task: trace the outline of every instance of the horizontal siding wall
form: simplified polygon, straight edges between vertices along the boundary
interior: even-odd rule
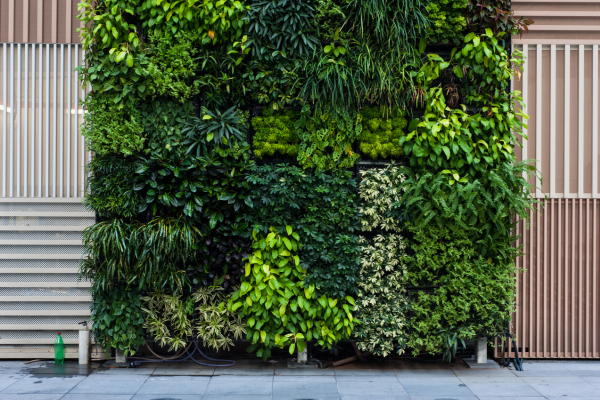
[[[84,55],[80,45],[66,44],[34,44],[0,43],[0,128],[3,133],[0,143],[0,197],[82,197],[84,190],[84,166],[90,157],[80,133],[80,125],[83,121],[83,107],[79,104],[85,93],[74,69],[82,62]]]
[[[512,7],[515,11],[515,15],[520,16],[534,20],[534,24],[529,27],[529,33],[525,33],[521,36],[513,37],[513,44],[536,44],[540,43],[553,44],[600,44],[600,25],[598,21],[600,17],[600,1],[594,0],[512,0]]]
[[[82,25],[77,17],[79,13],[76,6],[81,0],[0,0],[0,42],[37,43],[79,43],[79,35],[76,29]]]

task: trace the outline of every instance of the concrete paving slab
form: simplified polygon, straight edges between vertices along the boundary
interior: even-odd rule
[[[456,376],[452,369],[418,369],[416,370],[396,370],[395,373],[398,378],[418,378],[427,379],[431,378],[452,377]]]
[[[16,375],[0,375],[0,391],[15,383],[19,380],[26,376],[22,375],[18,375],[14,374]]]
[[[328,396],[339,397],[337,382],[314,382],[307,380],[303,381],[287,382],[273,382],[272,393],[273,397],[286,397],[298,399],[307,399],[320,398],[324,396]]]
[[[384,374],[386,375],[360,375],[356,376],[342,375],[336,376],[335,379],[338,382],[398,382],[398,378],[394,375]]]
[[[359,382],[356,381],[352,382],[338,382],[338,391],[341,396],[357,396],[361,395],[366,396],[387,396],[408,395],[402,385],[398,382],[381,381],[377,382]]]
[[[148,378],[147,376],[139,375],[107,376],[91,375],[75,387],[68,393],[73,394],[98,394],[121,395],[132,395],[136,393]]]
[[[417,382],[402,382],[402,385],[407,393],[412,399],[415,396],[435,396],[439,397],[470,396],[474,395],[467,386],[460,382],[455,382],[449,383],[443,382],[439,383],[435,382],[419,381]]]
[[[339,400],[341,399],[339,395],[320,395],[316,397],[312,397],[309,399],[304,399],[294,395],[273,395],[271,399],[272,400]]]
[[[265,395],[266,394],[261,395],[247,394],[226,394],[228,395],[220,394],[205,394],[201,400],[272,400],[271,394]]]
[[[575,396],[584,397],[596,397],[596,399],[600,399],[600,389],[592,384],[585,382],[580,383],[529,383],[529,385],[543,396],[560,396],[577,397]]]
[[[598,397],[594,396],[595,397],[590,397],[570,396],[566,396],[568,397],[562,396],[549,396],[545,398],[548,400],[598,400]]]
[[[465,384],[470,383],[507,383],[522,384],[523,380],[516,376],[500,376],[496,377],[474,376],[462,376],[458,378]]]
[[[275,375],[273,382],[277,383],[278,382],[306,382],[327,383],[336,383],[336,376],[287,376],[285,375],[279,376]]]
[[[136,394],[169,395],[203,395],[210,381],[211,377],[183,376],[161,377],[149,377],[140,388]]]
[[[479,399],[480,400],[505,400],[508,398],[504,397],[499,397],[495,396],[491,397],[484,396],[480,396]],[[538,400],[543,399],[542,397],[518,397],[519,400]]]
[[[273,376],[225,376],[212,377],[206,390],[205,395],[260,395],[271,395],[273,383]]]
[[[130,400],[134,395],[112,395],[108,396],[104,394],[87,394],[83,395],[79,394],[66,394],[59,400],[82,400],[82,398],[85,400],[107,400],[107,397],[110,397],[110,400]]]
[[[2,400],[58,400],[63,398],[63,394],[2,394]]]
[[[35,393],[56,394],[60,393],[65,394],[67,393],[86,378],[85,376],[76,376],[74,377],[27,377],[23,378],[3,389],[0,393],[21,394]]]
[[[455,376],[451,377],[430,377],[426,378],[418,377],[412,377],[408,378],[404,377],[397,377],[401,384],[405,385],[423,385],[425,386],[431,383],[438,384],[446,384],[450,385],[454,384],[459,385],[465,383],[458,378],[458,377]]]
[[[137,367],[135,368],[99,368],[94,371],[92,375],[152,375],[156,369],[156,367]]]
[[[488,397],[492,396],[497,397],[509,397],[513,398],[528,397],[542,397],[542,395],[528,384],[523,382],[521,383],[470,383],[465,385],[472,391],[472,393],[479,397]]]
[[[335,376],[335,373],[334,369],[294,369],[280,368],[276,367],[274,371],[274,376]]]
[[[498,370],[494,369],[480,369],[482,370],[474,369],[466,369],[462,370],[454,370],[455,375],[460,377],[463,376],[477,376],[492,377],[511,376],[509,377],[515,376],[513,372],[507,369],[502,369]]]
[[[139,395],[139,394],[132,397],[131,400],[202,400],[202,395]]]
[[[213,376],[216,367],[211,367],[201,366],[194,363],[184,363],[175,365],[169,364],[161,365],[155,369],[152,375],[169,376],[187,375],[188,376]]]
[[[363,396],[359,396],[349,395],[347,396],[341,396],[341,400],[410,400],[409,396],[404,395],[382,396],[368,396],[370,395]]]
[[[572,376],[579,376],[574,371],[564,370],[535,370],[533,371],[527,370],[523,371],[512,371],[515,376],[520,377],[551,377]],[[597,371],[576,371],[579,372],[599,372]]]
[[[476,400],[479,398],[475,396],[411,396],[410,399],[413,400]]]
[[[363,370],[353,369],[335,369],[335,376],[366,376],[370,375],[385,376],[383,375],[391,376],[395,376],[394,370],[387,370],[367,369]]]

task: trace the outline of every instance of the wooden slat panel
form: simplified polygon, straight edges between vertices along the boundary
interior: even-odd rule
[[[529,230],[524,229],[524,222],[519,222],[518,229],[526,256],[517,259],[517,266],[526,271],[518,277],[516,312],[513,321],[513,329],[521,355],[526,358],[600,358],[600,338],[598,334],[598,324],[600,307],[597,289],[600,284],[599,263],[596,249],[600,247],[600,199],[549,199],[544,201],[544,209],[532,215]],[[502,355],[497,347],[496,356]],[[511,350],[508,357],[515,357]]]
[[[79,43],[79,37],[74,30],[82,25],[77,17],[78,13],[76,8],[78,1],[72,0],[9,0],[0,2],[0,14],[3,18],[0,22],[6,21],[6,29],[0,29],[0,42],[41,43]],[[45,2],[48,7],[43,7]]]
[[[541,43],[548,44],[597,44],[600,40],[600,25],[596,22],[600,12],[600,1],[590,0],[585,1],[561,0],[550,1],[546,0],[539,1],[525,0],[512,0],[512,7],[517,16],[533,19],[534,24],[529,26],[529,33],[525,33],[521,36],[514,36],[512,40],[513,44],[537,44]]]

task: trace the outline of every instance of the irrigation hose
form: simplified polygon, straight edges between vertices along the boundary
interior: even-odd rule
[[[140,361],[134,361],[130,364],[133,366],[139,366],[143,363],[168,362],[183,362],[189,360],[201,366],[218,367],[230,367],[236,365],[236,362],[232,360],[228,360],[216,359],[209,357],[202,352],[198,345],[197,341],[193,341],[188,344],[184,351],[179,353],[174,356],[167,358],[160,356],[150,349],[149,349],[154,355],[158,357],[157,359],[143,358],[135,358]],[[208,360],[222,363],[224,364],[210,364],[199,361],[194,358],[196,351],[204,358]],[[181,359],[175,359],[184,355],[187,352],[187,356]],[[194,344],[194,349],[190,353],[190,347]]]

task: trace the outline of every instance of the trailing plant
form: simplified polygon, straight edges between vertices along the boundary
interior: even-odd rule
[[[305,286],[304,279],[306,273],[301,264],[298,253],[302,246],[299,242],[300,236],[288,225],[282,233],[272,228],[267,236],[254,230],[253,253],[245,267],[245,276],[239,291],[234,293],[229,303],[231,311],[240,309],[248,324],[247,340],[253,344],[247,349],[265,360],[271,355],[271,347],[288,347],[291,355],[297,347],[300,352],[306,348],[306,341],[315,340],[318,346],[329,348],[335,343],[350,336],[355,324],[352,313],[355,307],[354,300],[349,296],[338,299],[328,297],[324,295],[317,297],[314,285]]]
[[[93,302],[91,308],[91,327],[97,344],[101,344],[108,357],[112,348],[120,350],[127,356],[136,352],[146,341],[143,329],[144,317],[141,306],[141,301],[139,292],[135,286],[121,285],[113,287],[110,291],[98,290],[93,290]]]
[[[262,112],[262,116],[255,117],[251,120],[255,132],[253,140],[254,154],[259,159],[277,154],[283,156],[297,157],[299,149],[299,138],[295,127],[295,123],[299,117],[299,113],[292,110],[275,111],[265,107]]]
[[[406,258],[408,270],[407,278],[413,286],[430,288],[417,290],[417,295],[412,298],[411,309],[414,315],[409,323],[413,329],[407,344],[415,356],[423,352],[433,354],[445,351],[448,358],[448,347],[453,347],[457,339],[469,339],[478,336],[493,336],[503,331],[514,310],[515,285],[516,284],[514,258],[500,261],[478,252],[472,233],[451,225],[440,226],[436,224],[418,227],[412,224],[407,224],[407,229],[413,236],[409,243],[415,254]],[[512,239],[506,235],[498,239],[506,249],[511,248]],[[448,335],[453,336],[454,340],[448,341]]]
[[[112,155],[102,156],[96,155],[86,166],[87,175],[85,196],[83,202],[86,208],[94,210],[100,218],[134,218],[138,213],[139,208],[143,203],[143,199],[136,195],[134,188],[135,159],[131,157],[125,158],[119,155]]]
[[[314,285],[318,297],[322,294],[335,298],[341,298],[355,292],[359,266],[360,250],[357,233],[360,229],[360,217],[358,211],[357,184],[349,171],[309,173],[299,167],[263,165],[253,167],[247,179],[250,184],[251,193],[255,193],[252,202],[252,209],[248,211],[247,220],[258,232],[268,233],[271,225],[282,231],[287,224],[302,234],[301,266],[307,271],[305,285]]]
[[[199,230],[180,219],[166,218],[155,218],[146,224],[135,222],[128,223],[118,219],[98,223],[85,229],[83,234],[87,257],[80,260],[80,277],[93,282],[93,291],[113,291],[123,282],[130,284],[136,283],[139,289],[179,291],[190,284],[185,269],[187,263],[194,261],[201,235]]]
[[[346,111],[337,112],[333,110],[316,111],[315,115],[311,117],[309,107],[305,106],[301,112],[301,116],[296,126],[301,142],[299,148],[298,161],[303,168],[315,168],[319,170],[336,170],[344,168],[351,168],[360,156],[352,151],[352,144],[361,132],[360,116],[355,116]]]
[[[403,155],[402,147],[398,144],[400,137],[404,135],[404,129],[407,125],[407,121],[405,117],[406,113],[405,109],[395,109],[391,112],[381,107],[367,107],[359,112],[362,120],[362,131],[358,137],[359,149],[363,156],[372,159],[380,159],[399,158]]]
[[[168,157],[171,153],[180,157],[184,156],[189,148],[184,144],[185,140],[185,136],[184,132],[189,122],[193,115],[193,106],[191,102],[180,104],[174,101],[168,100],[163,98],[159,98],[151,102],[146,102],[142,104],[141,109],[142,122],[144,129],[144,133],[147,139],[147,153]]]
[[[403,237],[397,234],[378,235],[371,240],[361,237],[360,241],[362,253],[359,273],[356,317],[361,323],[355,327],[353,335],[356,339],[358,349],[384,357],[392,353],[403,354],[408,338],[408,313],[409,305],[406,293],[406,268],[404,264],[406,245]]]
[[[136,108],[125,107],[120,109],[113,107],[113,102],[111,97],[107,95],[96,95],[87,97],[84,103],[86,111],[86,117],[81,128],[82,135],[86,138],[87,146],[97,155],[102,156],[112,153],[128,156],[138,153],[142,150],[145,139],[142,134],[143,130],[140,113]]]
[[[194,45],[194,39],[192,35],[180,31],[173,35],[163,35],[161,31],[150,35],[148,45],[145,50],[148,57],[148,63],[145,69],[147,73],[146,85],[148,89],[144,91],[146,96],[168,96],[180,103],[184,103],[199,92],[200,83],[195,80],[196,72],[199,68],[197,57],[198,50]]]

